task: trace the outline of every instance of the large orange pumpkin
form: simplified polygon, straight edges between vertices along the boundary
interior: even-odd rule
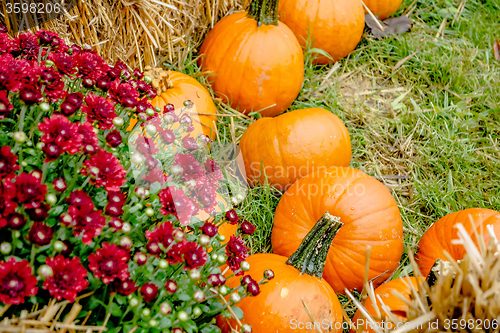
[[[263,277],[265,270],[272,269],[276,277],[260,287],[261,291],[257,296],[246,297],[240,302],[235,305],[243,311],[243,318],[242,323],[250,325],[253,333],[270,333],[317,332],[302,302],[306,304],[316,322],[322,325],[326,322],[329,327],[319,326],[325,332],[342,332],[342,325],[343,319],[341,306],[335,293],[329,284],[321,278],[326,256],[334,234],[341,224],[326,213],[318,222],[305,239],[300,248],[289,258],[274,254],[256,254],[246,258],[251,267],[248,273],[258,283]],[[237,328],[236,320],[218,317],[217,322],[223,333],[231,333],[231,327]],[[227,280],[228,287],[235,288],[241,284],[237,276]]]
[[[244,161],[246,174],[252,184],[258,181],[264,183],[267,175],[268,182],[280,190],[284,190],[300,178],[318,168],[326,168],[330,166],[349,166],[351,158],[351,146],[349,133],[341,120],[331,112],[318,108],[311,108],[289,112],[274,118],[262,118],[251,124],[240,140],[240,146]]]
[[[396,13],[400,6],[401,6],[402,0],[364,0],[365,5],[367,6],[374,15],[377,15],[379,20],[383,20],[388,17]]]
[[[150,102],[153,107],[157,107],[163,112],[164,106],[168,104],[173,104],[178,115],[182,109],[185,109],[184,103],[187,99],[194,103],[197,113],[189,113],[193,120],[193,125],[196,129],[191,133],[195,137],[200,134],[204,134],[215,139],[215,133],[217,117],[216,118],[217,111],[209,92],[195,79],[188,75],[179,72],[157,69],[149,69],[144,73],[152,78],[152,85],[157,91],[158,96]],[[138,119],[131,119],[128,130],[132,130]]]
[[[313,48],[317,48],[325,51],[336,61],[342,59],[355,49],[361,39],[365,24],[364,13],[364,9],[360,0],[281,0],[279,8],[280,20],[284,22],[294,33],[303,46],[307,45],[309,38]],[[333,61],[324,55],[318,55],[313,61],[318,64],[327,64]]]
[[[412,290],[410,286],[411,283],[417,292],[419,288],[418,278],[412,277],[407,278],[401,278],[393,280],[381,285],[373,291],[376,298],[376,305],[381,313],[379,318],[371,298],[367,298],[364,307],[372,317],[378,324],[380,328],[388,328],[397,329],[397,324],[389,320],[389,314],[382,308],[382,304],[378,298],[379,296],[382,300],[383,304],[389,307],[392,314],[401,322],[405,322],[407,317],[407,312],[409,308],[407,304],[396,296],[395,292],[397,292],[410,302],[411,302]],[[365,318],[361,316],[361,312],[358,310],[352,320],[355,328],[364,326],[363,332],[375,333],[374,325]],[[351,328],[350,332],[352,333],[356,332],[356,329]]]
[[[459,260],[463,259],[466,252],[464,246],[452,244],[452,240],[458,240],[458,229],[453,227],[460,222],[467,231],[476,245],[478,246],[476,234],[481,235],[482,232],[487,245],[489,240],[490,235],[487,231],[486,225],[492,225],[496,236],[500,239],[500,213],[494,210],[479,208],[472,208],[453,213],[445,216],[433,224],[423,235],[418,244],[419,249],[416,256],[418,266],[424,276],[428,275],[435,262],[438,258],[443,260],[448,261],[447,257],[444,255],[444,251],[448,252],[454,260]]]
[[[286,256],[294,252],[318,219],[327,211],[340,218],[344,225],[340,229],[335,237],[326,262],[324,277],[336,292],[344,293],[344,288],[362,290],[365,272],[366,248],[371,247],[370,254],[369,279],[376,278],[374,282],[375,287],[387,279],[398,266],[403,250],[403,226],[398,206],[388,189],[376,179],[356,169],[341,167],[330,167],[313,172],[294,183],[282,197],[275,212],[271,242],[275,253]]]
[[[302,50],[295,36],[286,25],[278,21],[276,7],[279,0],[252,0],[248,13],[240,12],[227,16],[217,23],[207,36],[200,50],[201,57],[199,63],[203,70],[210,73],[209,77],[215,94],[222,98],[232,106],[247,114],[253,111],[259,111],[262,116],[274,116],[283,112],[290,106],[300,92],[303,83],[304,73],[304,64]]]

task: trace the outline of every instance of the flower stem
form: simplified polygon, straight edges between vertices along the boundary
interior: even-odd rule
[[[27,108],[27,106],[23,104],[21,108],[21,112],[19,118],[18,130],[21,132],[23,131],[24,123],[24,119],[26,114]]]
[[[36,255],[36,248],[35,244],[32,244],[31,253],[30,262],[30,266],[34,268],[34,264]]]
[[[43,164],[42,171],[42,177],[41,181],[43,184],[46,178],[49,164],[48,162],[44,162]]]

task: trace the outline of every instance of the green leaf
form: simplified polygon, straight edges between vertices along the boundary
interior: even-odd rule
[[[218,327],[213,325],[211,325],[204,327],[201,331],[201,333],[220,333],[221,331]]]
[[[115,303],[112,303],[111,308],[111,315],[117,317],[118,317],[122,316],[123,312],[119,305]]]
[[[243,319],[243,312],[240,308],[233,306],[231,306],[231,308],[236,316],[237,316],[238,319],[241,320]]]
[[[191,300],[191,298],[188,294],[184,293],[182,293],[178,295],[178,299],[183,301],[187,301]]]
[[[320,54],[324,56],[333,61],[333,59],[330,54],[329,54],[325,51],[321,49],[317,48],[312,48],[305,53],[308,54]]]
[[[150,194],[153,195],[157,194],[160,190],[162,186],[159,182],[155,182],[151,185],[150,190]]]

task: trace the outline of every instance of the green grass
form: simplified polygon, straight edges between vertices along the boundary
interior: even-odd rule
[[[340,62],[340,66],[314,66],[307,62],[304,88],[290,110],[311,107],[321,107],[331,110],[345,122],[351,136],[353,153],[352,166],[377,178],[390,189],[399,205],[405,226],[405,241],[407,248],[413,248],[423,232],[431,224],[448,213],[472,207],[480,207],[500,210],[500,121],[500,63],[494,59],[493,41],[500,38],[500,0],[465,0],[464,11],[458,12],[461,1],[405,0],[398,14],[406,13],[411,9],[409,16],[414,22],[412,30],[402,35],[378,40],[366,30],[362,40],[354,52]],[[280,198],[270,188],[263,186],[250,190],[241,207],[244,217],[258,225],[258,232],[248,240],[253,253],[271,251],[270,238],[274,210]],[[220,117],[219,132],[229,141],[233,125],[237,141],[252,120],[244,117],[233,117],[234,125],[230,123],[230,117]],[[195,74],[198,70],[193,64],[183,70]],[[234,114],[229,108],[224,107],[220,112]],[[405,255],[401,266],[409,265]],[[445,28],[440,30],[444,20]]]

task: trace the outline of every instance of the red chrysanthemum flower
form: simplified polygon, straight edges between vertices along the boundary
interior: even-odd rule
[[[182,167],[183,171],[181,177],[185,182],[192,179],[196,180],[205,176],[204,168],[200,165],[193,155],[189,154],[176,154],[175,159],[174,165]]]
[[[54,233],[51,227],[44,223],[40,222],[35,222],[31,227],[29,232],[28,239],[30,242],[36,245],[41,246],[47,245],[51,243]]]
[[[12,257],[7,261],[0,262],[0,301],[6,304],[20,304],[24,302],[25,297],[33,296],[37,294],[38,290],[36,277],[32,273],[32,269],[27,260],[18,261]]]
[[[120,248],[115,244],[103,243],[102,249],[99,249],[88,257],[89,263],[89,269],[93,272],[95,277],[100,278],[106,285],[117,279],[124,281],[128,279],[130,275],[128,268],[129,255],[126,251]]]
[[[140,292],[144,299],[146,303],[148,303],[153,302],[156,298],[158,294],[158,289],[159,289],[155,284],[151,283],[146,283],[141,287]]]
[[[159,136],[164,143],[167,144],[172,144],[174,141],[175,143],[176,138],[173,131],[169,129],[165,129],[161,127],[157,127]]]
[[[76,63],[75,59],[71,56],[65,53],[50,53],[49,55],[49,59],[53,62],[60,73],[64,75],[72,75],[76,73],[77,71]]]
[[[155,227],[153,231],[146,230],[145,235],[149,242],[150,243],[158,244],[162,244],[164,248],[168,248],[174,240],[173,234],[174,228],[172,222],[167,221]],[[159,249],[157,246],[153,248],[149,247],[148,249],[150,253],[155,254],[159,254]]]
[[[68,117],[76,113],[77,110],[80,109],[83,103],[83,97],[82,93],[78,92],[74,93],[68,93],[64,101],[60,106],[60,108],[59,112]]]
[[[197,206],[188,198],[182,190],[169,187],[168,188],[162,189],[159,194],[160,204],[161,202],[162,207],[159,211],[164,215],[172,214],[177,217],[177,218],[182,225],[189,225],[191,217],[196,215],[199,210]]]
[[[76,208],[80,208],[87,205],[91,205],[92,208],[94,208],[94,204],[91,198],[87,193],[82,190],[76,190],[71,193],[71,194],[67,200],[69,204],[78,207]]]
[[[223,176],[221,170],[218,166],[215,161],[209,158],[208,158],[204,164],[204,166],[208,180],[215,186],[216,185],[218,181],[222,181],[223,180]]]
[[[17,50],[23,55],[25,59],[36,59],[39,54],[39,49],[40,47],[36,38],[33,34],[29,33],[23,33],[14,39],[14,43],[18,46]]]
[[[142,178],[142,180],[146,183],[141,185],[149,187],[152,183],[158,182],[160,185],[164,185],[167,180],[168,182],[168,176],[164,174],[164,173],[161,167],[158,166],[151,171],[145,174]]]
[[[141,135],[142,136],[139,136],[135,142],[135,147],[136,151],[147,157],[148,156],[152,156],[159,152],[159,149],[155,147],[155,143],[153,139],[151,138],[147,138]]]
[[[98,55],[94,53],[90,52],[82,52],[74,55],[74,59],[77,67],[78,67],[78,71],[77,76],[86,79],[90,79],[95,83],[98,78],[106,74],[110,66]]]
[[[228,219],[229,223],[233,225],[237,224],[239,220],[239,218],[235,210],[233,209],[230,210],[225,213],[226,220],[227,219]]]
[[[0,150],[0,181],[8,176],[13,174],[14,172],[20,168],[18,164],[17,166],[17,161],[18,157],[14,154],[11,152],[11,148],[8,146],[3,146]]]
[[[250,235],[254,233],[257,227],[248,221],[246,220],[241,223],[240,228],[241,232],[244,234]]]
[[[78,125],[70,122],[67,117],[55,114],[50,118],[45,118],[43,122],[38,125],[40,131],[44,133],[40,140],[45,144],[43,150],[46,155],[46,160],[51,161],[56,160],[62,153],[67,152],[70,154],[74,154],[79,151],[82,146],[83,139],[82,135],[78,133]]]
[[[19,91],[24,85],[30,82],[30,77],[33,71],[33,64],[29,61],[22,59],[14,59],[11,54],[7,54],[0,57],[0,90],[4,90],[8,91],[15,92]]]
[[[65,85],[63,80],[61,74],[54,69],[50,67],[41,67],[40,80],[40,84],[44,85],[44,91],[43,89],[44,94],[48,97],[51,102],[55,102],[66,97],[67,93],[65,89]]]
[[[207,254],[202,247],[197,244],[193,242],[187,242],[183,249],[183,254],[185,265],[185,269],[192,269],[203,266],[207,260]]]
[[[85,244],[89,244],[92,240],[94,238],[100,234],[106,222],[105,217],[101,215],[103,211],[94,209],[94,204],[85,200],[86,202],[76,205],[71,204],[68,209],[68,213],[61,215],[61,222],[66,225],[74,228],[74,235],[77,236],[82,235],[82,242]]]
[[[118,294],[122,295],[127,296],[133,293],[139,289],[138,286],[136,286],[135,282],[129,279],[122,281],[118,279],[117,278],[114,282],[114,289]]]
[[[25,209],[26,214],[33,220],[36,221],[41,221],[45,220],[48,216],[48,212],[51,207],[47,204],[43,203],[38,206],[39,207],[29,209]]]
[[[136,111],[141,118],[141,120],[143,116],[145,120],[149,122],[150,121],[158,117],[158,113],[155,111],[153,115],[151,116],[146,114],[147,109],[155,110],[156,109],[152,106],[150,102],[147,98],[142,98],[144,99],[139,100],[136,105]],[[141,124],[144,125],[144,124],[145,123]]]
[[[66,299],[70,302],[74,302],[77,294],[87,288],[89,283],[86,279],[88,273],[81,263],[79,257],[73,257],[72,259],[66,258],[62,255],[59,255],[54,258],[46,258],[46,264],[53,269],[53,276],[47,278],[43,284],[43,289],[48,290],[50,294],[58,300]]]
[[[14,107],[10,102],[8,98],[8,92],[4,90],[0,90],[0,120],[4,119],[9,116],[10,112],[12,111]]]
[[[139,94],[137,90],[129,83],[120,83],[119,79],[112,82],[110,87],[109,94],[110,98],[114,100],[115,102],[119,103],[125,107],[129,107],[131,108],[137,105],[137,99],[139,98]]]
[[[121,133],[117,130],[113,130],[107,134],[105,138],[108,145],[114,148],[118,147],[122,142],[122,140]]]
[[[188,242],[185,239],[180,242],[175,244],[168,250],[166,254],[166,258],[171,265],[178,264],[176,263],[181,263],[183,260],[183,256],[185,248]]]
[[[120,163],[119,159],[112,154],[100,149],[99,149],[97,153],[89,158],[84,164],[85,167],[82,171],[83,176],[91,176],[91,182],[97,187],[103,187],[108,191],[119,191],[119,189],[126,181],[125,177],[126,171]]]
[[[16,177],[11,179],[7,179],[4,184],[6,190],[11,192],[12,197],[20,203],[24,205],[25,209],[30,209],[39,207],[44,200],[47,193],[47,186],[41,183],[41,178],[35,175],[39,174],[31,174],[22,173]]]
[[[12,52],[16,47],[15,43],[12,40],[8,34],[2,31],[1,33],[0,31],[0,55]]]
[[[190,136],[185,136],[182,140],[183,148],[187,150],[188,151],[194,151],[198,149],[198,144],[195,139]]]
[[[110,215],[111,216],[117,217],[123,214],[123,205],[125,204],[126,198],[124,194],[118,191],[112,191],[108,192],[108,203],[105,210],[106,214]]]
[[[85,101],[87,105],[82,107],[82,111],[86,114],[90,123],[97,122],[101,130],[102,129],[111,129],[113,126],[113,119],[117,117],[113,103],[103,97],[90,93],[85,97]]]
[[[40,45],[47,46],[51,48],[51,50],[56,50],[59,52],[65,52],[68,48],[63,39],[59,37],[60,36],[56,33],[51,31],[42,30],[38,30],[40,31],[35,32],[35,36],[38,38]]]
[[[97,136],[91,123],[87,122],[83,122],[85,123],[79,125],[78,128],[78,132],[82,137],[82,151],[90,155],[95,153],[98,150],[99,146],[98,145],[99,141]]]
[[[207,220],[201,228],[200,226],[200,231],[201,229],[202,233],[210,237],[212,237],[216,235],[218,231],[218,227],[212,223],[208,221]]]
[[[240,265],[248,256],[248,250],[245,245],[243,241],[240,237],[231,236],[230,239],[226,245],[227,264],[233,272],[240,270]],[[241,271],[235,275],[242,275],[244,271]]]
[[[198,186],[193,190],[193,196],[197,201],[200,207],[201,207],[207,211],[212,211],[215,206],[217,206],[217,196],[215,187],[214,187],[209,184],[205,183],[202,187]]]

